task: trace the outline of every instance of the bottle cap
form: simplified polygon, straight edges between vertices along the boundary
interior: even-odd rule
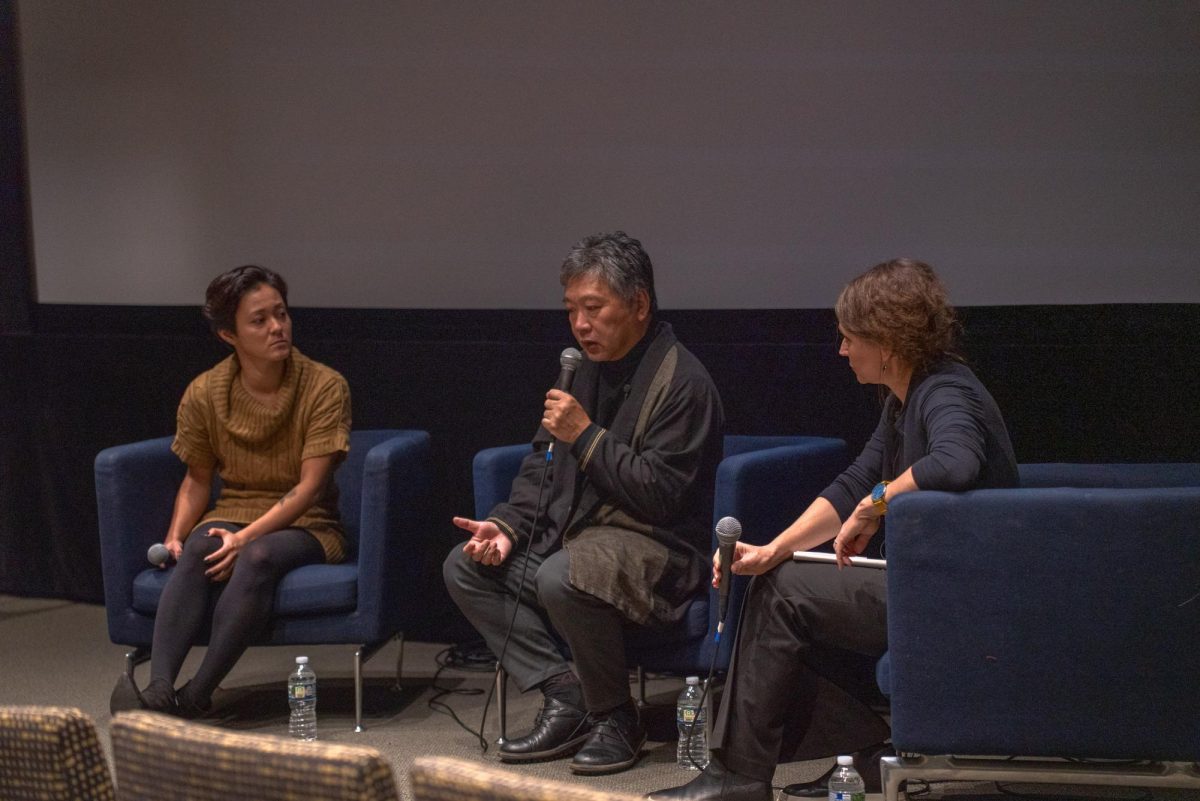
[[[837,758],[837,764],[840,766],[853,766],[853,756],[849,755],[839,755]]]
[[[699,676],[688,676],[685,681],[687,685],[699,685]]]
[[[308,663],[308,656],[297,656],[295,662],[302,665]]]

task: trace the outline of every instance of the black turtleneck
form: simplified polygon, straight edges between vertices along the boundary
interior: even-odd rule
[[[651,323],[644,335],[624,357],[613,361],[596,363],[599,370],[599,377],[593,422],[602,427],[610,427],[623,401],[629,396],[633,377],[653,338],[650,334],[655,328]]]

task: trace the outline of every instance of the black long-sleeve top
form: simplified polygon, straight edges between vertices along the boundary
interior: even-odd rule
[[[886,399],[880,421],[867,445],[851,466],[821,493],[834,507],[843,521],[880,480],[892,480],[911,467],[918,487],[923,490],[962,491],[971,489],[1015,487],[1019,484],[1016,461],[1003,418],[994,399],[970,369],[961,363],[947,360],[937,364],[923,375],[914,375],[904,404],[892,393]]]

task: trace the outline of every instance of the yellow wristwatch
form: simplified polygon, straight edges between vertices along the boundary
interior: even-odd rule
[[[878,483],[873,489],[870,496],[873,505],[877,513],[880,517],[886,515],[887,510],[886,487],[890,482],[885,480]]]

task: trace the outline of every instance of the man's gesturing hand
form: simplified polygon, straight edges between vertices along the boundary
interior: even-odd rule
[[[455,525],[471,533],[470,539],[465,543],[463,550],[473,561],[492,566],[501,564],[511,552],[513,543],[499,528],[496,524],[489,521],[478,521],[455,516],[452,520]]]

